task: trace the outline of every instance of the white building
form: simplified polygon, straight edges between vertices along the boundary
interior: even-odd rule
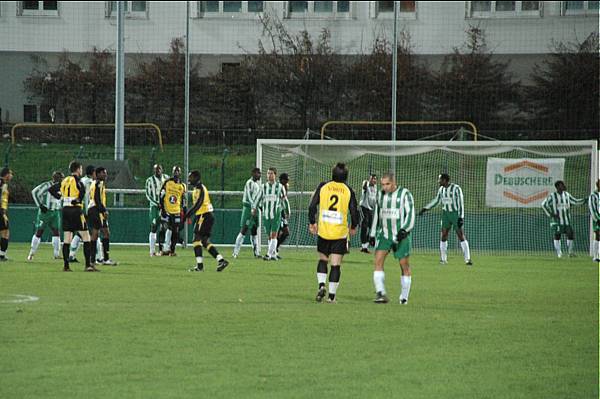
[[[473,24],[485,30],[488,46],[498,57],[510,58],[515,73],[525,78],[533,63],[549,52],[551,42],[580,42],[599,28],[598,1],[457,1],[451,2],[399,1],[399,28],[409,33],[416,54],[430,58],[434,63],[465,42],[465,30]],[[351,54],[368,53],[374,38],[381,34],[392,37],[393,15],[393,1],[204,1],[190,2],[190,51],[202,61],[203,73],[215,72],[223,63],[234,62],[242,54],[256,52],[262,29],[259,18],[267,12],[283,20],[289,31],[307,30],[316,37],[323,28],[330,29],[332,44],[338,53]],[[29,104],[22,82],[33,68],[32,55],[43,56],[51,66],[61,52],[86,53],[94,47],[114,51],[116,40],[115,2],[8,1],[0,2],[0,115],[2,122],[39,121],[39,104]],[[127,17],[125,25],[125,51],[129,54],[154,55],[168,52],[171,38],[185,36],[186,2],[160,2],[126,1]]]

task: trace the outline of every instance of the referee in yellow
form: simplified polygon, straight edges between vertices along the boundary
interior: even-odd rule
[[[332,180],[328,182],[322,182],[317,188],[311,200],[309,207],[309,230],[312,235],[318,234],[317,247],[319,258],[317,269],[318,291],[316,298],[316,302],[322,302],[326,294],[325,284],[327,279],[328,264],[331,260],[331,267],[329,275],[329,284],[328,303],[336,303],[336,293],[341,274],[341,265],[343,257],[348,251],[348,234],[355,235],[359,219],[356,197],[354,192],[346,183],[348,176],[348,169],[344,163],[337,163],[332,170]],[[350,229],[348,225],[348,214],[350,214]],[[317,222],[317,206],[318,208],[318,225]]]

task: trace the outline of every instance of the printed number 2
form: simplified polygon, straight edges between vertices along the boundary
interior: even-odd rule
[[[329,208],[329,210],[333,211],[337,211],[337,210],[336,206],[339,200],[339,197],[335,194],[330,197],[330,202],[332,202]]]

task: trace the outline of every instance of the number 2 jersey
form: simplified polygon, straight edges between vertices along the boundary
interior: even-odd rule
[[[165,210],[168,214],[175,215],[179,215],[182,209],[185,205],[185,197],[187,190],[186,185],[180,181],[178,182],[171,178],[164,183],[161,192],[161,208]]]
[[[344,239],[348,237],[348,214],[350,214],[351,222],[351,228],[355,228],[358,224],[359,220],[356,197],[354,191],[347,184],[333,181],[320,183],[313,195],[309,208],[309,223],[312,224],[316,223],[317,205],[319,209],[318,222],[318,236],[324,239],[333,240]]]

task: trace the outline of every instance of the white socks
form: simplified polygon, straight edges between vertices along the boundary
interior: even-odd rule
[[[384,271],[374,271],[373,274],[373,280],[375,287],[375,291],[378,292],[382,293],[384,296],[386,293],[384,283],[385,278],[385,274]]]
[[[71,244],[70,245],[70,250],[69,257],[75,257],[77,251],[79,247],[80,241],[81,243],[81,238],[77,235],[75,235],[72,240]]]
[[[106,259],[102,259],[104,258],[103,253],[103,246],[100,238],[99,237],[96,241],[97,252],[96,253],[96,258],[99,259],[108,260]]]
[[[317,272],[317,280],[319,285],[321,284],[325,284],[327,279],[327,273],[321,273]]]
[[[150,255],[152,255],[155,253],[155,249],[157,238],[157,233],[151,233],[153,232],[149,233],[149,241],[150,251]]]
[[[165,240],[164,245],[165,251],[170,251],[171,240],[172,232],[169,228],[165,233]]]
[[[361,246],[363,249],[368,249],[369,245],[368,241],[367,243],[362,243]]]
[[[400,300],[404,299],[407,300],[409,296],[411,284],[411,276],[401,276],[401,291]]]
[[[440,241],[440,247],[441,261],[446,262],[447,262],[447,254],[448,242],[446,241]]]
[[[460,244],[463,251],[465,261],[471,260],[470,259],[470,252],[469,245],[467,240],[465,240],[460,243]]]
[[[600,259],[600,241],[595,241],[595,239],[592,243],[592,247],[593,257],[595,259]]]
[[[568,253],[571,254],[573,253],[573,247],[574,241],[572,240],[567,239],[567,243]]]
[[[52,239],[53,251],[54,257],[56,257],[60,256],[61,250],[61,244],[60,237],[58,236],[53,236]]]
[[[233,253],[236,257],[239,253],[244,240],[245,236],[240,233],[239,233],[236,239]]]
[[[41,237],[37,237],[35,234],[32,238],[31,244],[30,255],[31,255],[35,254],[39,246],[41,239]]]
[[[558,257],[560,257],[562,256],[561,245],[561,241],[559,240],[554,240],[554,247],[556,251]]]
[[[275,237],[274,239],[270,239],[268,245],[268,256],[272,258],[276,258],[276,253],[277,243],[278,241]]]
[[[329,289],[328,291],[329,295],[335,295],[339,284],[339,282],[329,282]]]

